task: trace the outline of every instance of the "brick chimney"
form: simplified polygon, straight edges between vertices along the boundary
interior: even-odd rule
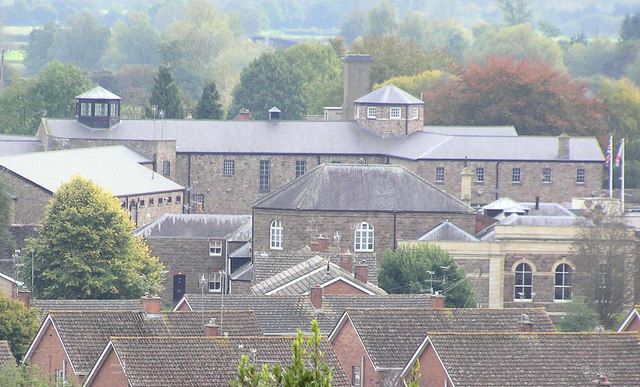
[[[534,331],[533,326],[533,322],[530,321],[529,317],[530,316],[526,314],[522,314],[522,316],[520,326],[520,331],[529,333]]]
[[[351,252],[347,250],[347,251],[341,253],[340,256],[340,262],[339,264],[342,269],[346,271],[346,272],[353,273],[353,255]]]
[[[30,291],[26,289],[21,289],[23,290],[18,290],[17,298],[24,306],[29,307],[31,306],[30,302],[31,296]]]
[[[220,336],[220,328],[218,324],[217,323],[215,318],[212,318],[204,327],[204,336],[207,337],[215,337]]]
[[[439,293],[440,292],[435,292],[437,293],[431,295],[431,304],[433,309],[441,309],[445,307],[445,296]]]
[[[316,238],[316,242],[318,243],[318,252],[327,252],[329,248],[331,239],[327,238],[327,237],[320,236]]]
[[[141,298],[142,308],[145,314],[162,314],[162,307],[161,298],[157,296],[145,296]]]
[[[251,113],[248,109],[244,108],[240,108],[242,109],[239,109],[236,119],[240,121],[247,121],[252,120]]]
[[[316,310],[322,309],[323,299],[323,288],[317,285],[311,288],[310,293],[310,297],[311,303]]]
[[[362,282],[367,283],[368,281],[368,267],[364,261],[362,263],[358,264],[355,265],[355,269],[354,273],[355,279],[356,279]]]
[[[471,204],[472,190],[472,183],[473,173],[470,166],[465,166],[460,174],[461,178],[461,196],[460,198],[465,204],[469,205]]]
[[[570,150],[569,146],[570,138],[568,135],[563,133],[558,138],[558,158],[563,159],[569,159],[570,157]]]

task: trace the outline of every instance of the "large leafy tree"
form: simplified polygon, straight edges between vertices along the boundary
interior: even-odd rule
[[[158,57],[157,52],[160,41],[160,34],[150,23],[148,17],[144,14],[137,12],[128,13],[126,19],[118,22],[113,26],[109,46],[108,54],[103,61],[117,68],[125,64],[147,64],[156,65],[158,61]]]
[[[38,366],[33,364],[29,365],[21,364],[22,365],[11,364],[4,367],[0,368],[0,384],[4,387],[23,387],[27,386],[32,387],[49,387],[50,383],[48,379],[44,377]]]
[[[428,245],[414,247],[401,247],[394,251],[389,250],[385,252],[383,261],[378,276],[379,285],[389,293],[427,293],[433,290],[445,295],[445,302],[448,307],[475,307],[475,300],[473,292],[463,269],[455,263],[448,253],[436,246]]]
[[[196,107],[194,118],[199,119],[221,119],[223,114],[222,107],[220,103],[220,95],[217,89],[215,82],[211,82],[205,86],[203,93]]]
[[[449,82],[441,89],[426,93],[426,120],[429,124],[444,125],[514,125],[520,134],[537,134],[558,135],[562,133],[606,137],[606,125],[600,101],[590,97],[585,84],[574,80],[566,73],[555,70],[548,64],[540,62],[516,61],[502,58],[493,58],[484,64],[472,64],[464,70],[457,80]]]
[[[37,332],[39,325],[39,315],[37,309],[27,307],[17,300],[13,300],[0,293],[0,340],[7,340],[12,351],[17,360],[21,360]]]
[[[620,40],[627,41],[636,39],[640,39],[640,13],[636,13],[632,15],[626,15],[621,25],[620,32]]]
[[[529,22],[531,21],[531,12],[529,8],[529,4],[530,0],[498,0],[498,4],[503,14],[503,18],[506,24],[511,25],[516,25]]]
[[[170,69],[166,66],[160,66],[157,76],[154,79],[154,83],[149,100],[150,107],[147,110],[147,118],[157,117],[159,111],[162,110],[165,118],[171,118],[182,119],[184,116],[184,108],[180,91],[172,76]],[[153,111],[154,105],[158,111]]]
[[[40,236],[29,241],[28,248],[33,254],[35,279],[33,292],[41,298],[84,299],[135,298],[158,291],[163,278],[163,266],[156,257],[151,257],[144,240],[133,235],[134,226],[126,211],[121,208],[118,200],[92,182],[75,176],[71,181],[63,184],[53,196],[37,229]],[[31,257],[23,262],[23,277],[30,281],[31,274]]]

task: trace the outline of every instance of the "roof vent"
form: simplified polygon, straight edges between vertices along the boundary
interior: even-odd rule
[[[280,120],[281,118],[281,110],[279,109],[275,106],[272,107],[272,108],[268,110],[268,113],[269,121]]]

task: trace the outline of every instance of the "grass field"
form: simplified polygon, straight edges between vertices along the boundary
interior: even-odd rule
[[[9,50],[5,55],[5,61],[15,63],[21,63],[24,61],[25,53],[23,50]]]
[[[326,40],[336,35],[338,31],[323,30],[319,30],[311,29],[313,30],[291,29],[270,29],[261,31],[258,35],[265,37],[279,38],[283,39],[298,40]]]

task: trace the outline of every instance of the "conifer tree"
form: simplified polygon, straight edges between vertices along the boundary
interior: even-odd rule
[[[154,79],[154,83],[149,100],[149,106],[146,112],[148,118],[158,117],[160,109],[164,112],[164,118],[169,118],[180,119],[184,118],[184,107],[181,98],[181,93],[171,74],[169,66],[160,66],[158,74]],[[153,107],[155,106],[157,110],[154,114]]]
[[[215,82],[212,81],[205,86],[200,100],[197,105],[194,118],[199,119],[210,119],[214,120],[221,119],[223,114],[221,105],[219,101],[220,99],[220,95],[217,89]]]

